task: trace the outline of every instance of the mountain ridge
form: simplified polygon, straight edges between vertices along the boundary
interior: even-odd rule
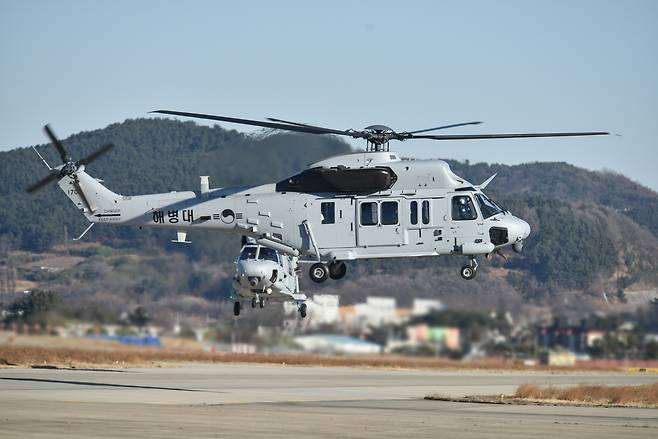
[[[417,281],[411,282],[423,295],[458,298],[463,288],[469,288],[483,298],[490,283],[502,297],[514,297],[527,301],[550,300],[565,291],[594,298],[603,290],[614,296],[618,290],[635,285],[658,286],[658,194],[619,174],[587,170],[562,162],[538,162],[516,165],[475,163],[447,160],[454,172],[477,185],[497,171],[498,175],[486,189],[503,207],[528,220],[533,230],[523,255],[509,254],[507,261],[496,257],[489,263],[481,263],[482,273],[473,283],[464,284],[455,271],[462,261],[458,258],[397,259],[390,261],[361,261],[351,264],[347,281],[317,287],[317,291],[346,293],[351,297],[357,297],[365,292],[384,291],[396,293],[380,279],[383,273],[408,275],[409,279],[431,279],[427,284]],[[117,147],[89,167],[89,174],[104,180],[109,189],[127,195],[175,190],[197,190],[199,175],[211,175],[211,187],[261,183],[278,181],[325,157],[350,152],[348,144],[334,137],[276,133],[257,137],[222,128],[166,119],[130,119],[100,129],[78,133],[62,140],[73,159],[83,157],[105,143],[112,141]],[[65,225],[73,236],[86,227],[85,220],[57,188],[49,187],[30,198],[23,189],[44,175],[45,169],[30,147],[0,152],[0,243],[4,248],[33,252],[44,252],[63,241]],[[229,286],[216,277],[199,275],[199,266],[212,273],[211,264],[221,264],[223,274],[238,251],[236,238],[216,233],[190,233],[193,245],[183,249],[171,248],[169,233],[125,227],[95,227],[87,239],[122,249],[127,253],[170,252],[190,264],[189,280],[177,283],[179,289],[189,284],[189,295],[207,294],[193,289],[211,291],[210,281],[220,282],[221,296]],[[60,163],[55,149],[44,144],[36,147],[51,164]],[[134,286],[121,291],[129,299],[144,288]],[[432,285],[442,285],[440,292]]]

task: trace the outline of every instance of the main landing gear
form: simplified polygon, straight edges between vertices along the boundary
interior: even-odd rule
[[[265,304],[265,299],[262,297],[253,297],[251,300],[251,306],[252,308],[256,308],[257,306],[262,309],[264,308]],[[233,310],[235,316],[239,316],[242,308],[242,305],[240,301],[235,301]]]
[[[323,283],[329,278],[336,280],[342,279],[345,275],[347,270],[346,264],[341,261],[330,262],[328,265],[319,262],[310,266],[309,275],[312,281],[318,283]]]
[[[307,315],[307,306],[305,303],[301,303],[298,307],[298,309],[301,318],[305,318]]]
[[[478,264],[475,258],[471,257],[469,260],[469,264],[461,267],[460,273],[463,279],[468,280],[475,278],[477,271]]]
[[[251,307],[254,308],[258,305],[260,309],[264,308],[265,302],[263,297],[253,297],[251,300]]]

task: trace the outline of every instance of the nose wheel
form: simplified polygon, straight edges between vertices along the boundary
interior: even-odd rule
[[[468,265],[465,265],[461,267],[460,274],[463,279],[468,280],[475,278],[477,271],[478,264],[475,258],[471,258]]]
[[[301,303],[298,308],[300,315],[301,318],[305,318],[307,315],[307,306],[305,303]]]
[[[239,317],[241,309],[241,304],[239,301],[235,301],[237,302],[234,302],[234,315]]]

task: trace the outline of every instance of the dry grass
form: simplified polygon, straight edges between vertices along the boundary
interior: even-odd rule
[[[456,361],[438,358],[422,358],[387,355],[367,356],[330,356],[306,354],[240,354],[151,348],[123,347],[115,349],[84,349],[65,347],[50,348],[33,346],[0,345],[0,366],[15,366],[49,365],[69,367],[105,366],[124,367],[136,367],[161,366],[165,364],[194,362],[209,363],[259,363],[320,366],[349,366],[419,369],[448,369],[452,368],[487,369],[504,369],[510,367],[509,363],[498,359],[484,360],[466,364]]]
[[[526,384],[520,385],[513,397],[520,399],[543,401],[549,400],[554,401],[561,401],[584,404],[658,407],[658,382],[652,384],[629,386],[585,385],[580,385],[566,388]]]
[[[499,358],[489,358],[466,362],[443,358],[402,356],[398,355],[359,355],[355,356],[300,354],[266,354],[262,353],[250,354],[216,353],[201,350],[201,345],[193,342],[175,343],[165,340],[165,348],[150,348],[121,345],[114,342],[72,338],[64,339],[53,337],[24,336],[17,337],[13,343],[0,344],[0,367],[7,366],[28,367],[34,365],[50,365],[62,367],[147,367],[171,365],[178,363],[260,363],[317,366],[370,367],[407,369],[515,370],[561,371],[620,371],[628,367],[605,365],[580,365],[575,368],[569,368],[538,366],[528,369],[512,361]]]

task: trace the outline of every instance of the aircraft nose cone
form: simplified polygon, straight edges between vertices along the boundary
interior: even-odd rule
[[[523,226],[523,230],[522,232],[523,238],[521,239],[524,239],[528,237],[531,231],[530,225],[525,221],[524,220],[520,220]]]
[[[244,274],[249,277],[259,277],[264,275],[264,270],[263,268],[259,266],[254,264],[252,265],[250,264],[244,268]]]
[[[531,231],[529,224],[525,221],[517,217],[513,217],[511,222],[509,225],[509,238],[511,242],[519,241],[526,239],[529,235]]]

